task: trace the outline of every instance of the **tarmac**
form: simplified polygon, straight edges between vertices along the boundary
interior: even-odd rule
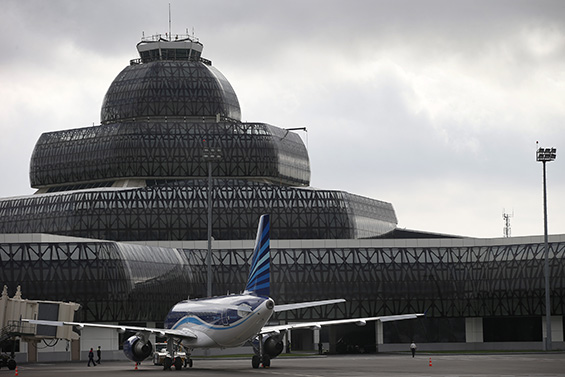
[[[133,362],[117,361],[104,362],[94,367],[87,367],[87,362],[47,363],[22,364],[18,366],[17,373],[4,368],[0,369],[0,377],[17,375],[22,377],[77,376],[136,376],[147,377],[168,375],[221,376],[272,376],[303,377],[340,376],[354,377],[371,376],[392,376],[396,377],[433,376],[458,377],[479,376],[497,377],[530,376],[542,376],[546,377],[565,376],[565,353],[561,352],[546,353],[478,354],[431,354],[417,353],[414,358],[409,354],[388,354],[300,357],[285,357],[273,359],[270,368],[252,369],[250,358],[222,358],[194,359],[194,367],[177,371],[163,371],[162,367],[153,365],[150,361],[137,366]]]

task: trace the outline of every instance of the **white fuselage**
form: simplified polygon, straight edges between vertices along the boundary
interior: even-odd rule
[[[175,305],[168,314],[165,323],[165,327],[177,330],[185,329],[195,334],[196,339],[186,339],[182,341],[183,346],[190,348],[209,348],[218,347],[223,348],[240,346],[259,333],[261,329],[267,322],[273,313],[274,303],[273,299],[246,294],[241,294],[207,299],[183,301]]]

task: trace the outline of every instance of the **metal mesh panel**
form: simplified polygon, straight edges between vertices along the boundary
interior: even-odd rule
[[[54,132],[43,134],[37,142],[30,162],[30,180],[33,187],[64,185],[125,179],[173,179],[207,177],[208,169],[207,151],[212,149],[222,156],[211,163],[212,175],[216,177],[254,179],[300,186],[309,185],[310,169],[307,151],[302,141],[298,135],[267,124],[199,122],[178,120],[173,122],[155,121],[138,121]]]
[[[279,313],[278,319],[300,320],[426,312],[429,318],[502,317],[538,317],[544,315],[543,260],[543,244],[499,246],[407,248],[272,248],[271,283],[273,297],[279,304],[342,297],[349,300],[343,304]],[[36,299],[71,300],[81,304],[80,320],[135,321],[161,321],[170,305],[187,297],[205,296],[206,250],[186,250],[151,248],[137,245],[127,245],[128,251],[121,250],[125,245],[90,243],[0,243],[0,266],[3,272],[3,283],[13,288],[20,283],[27,297]],[[252,250],[243,249],[213,250],[213,294],[239,293],[245,285]],[[551,243],[551,298],[553,315],[565,315],[565,244]]]
[[[440,318],[491,317],[527,317],[544,315],[543,244],[469,247],[391,248],[340,248],[272,249],[271,272],[271,294],[278,303],[300,302],[329,298],[346,298],[347,302],[339,305],[279,313],[278,318],[290,320],[386,315],[403,313],[426,312],[428,317]],[[239,250],[214,251],[214,292],[221,293],[243,286],[247,275],[247,263],[241,264],[249,258],[250,253]],[[555,243],[550,246],[552,315],[565,315],[565,244]],[[193,267],[205,270],[205,250],[194,263]]]
[[[29,233],[38,232],[110,240],[207,240],[207,210],[208,186],[205,180],[189,180],[136,189],[107,189],[66,192],[0,200],[0,233]],[[356,211],[362,210],[364,228],[363,234],[379,235],[394,229],[396,225],[396,218],[392,204],[363,198],[338,191],[303,189],[255,182],[227,180],[215,180],[212,192],[213,208],[213,237],[218,240],[254,239],[257,218],[264,213],[271,214],[273,239],[353,239],[360,232],[356,227]]]
[[[74,319],[82,321],[115,321],[162,320],[171,304],[186,297],[186,290],[190,288],[191,274],[183,257],[176,250],[117,244],[116,243],[0,243],[0,265],[2,272],[2,283],[13,289],[20,284],[26,298],[34,299],[72,301],[80,304],[81,308]],[[123,249],[128,247],[136,249],[133,253],[126,253]]]
[[[231,119],[240,120],[241,116],[238,99],[231,85],[221,72],[213,67],[202,62],[188,61],[155,61],[147,63],[131,65],[123,69],[113,81],[104,98],[101,114],[101,120],[102,124],[120,121],[150,117],[213,117],[217,114]]]

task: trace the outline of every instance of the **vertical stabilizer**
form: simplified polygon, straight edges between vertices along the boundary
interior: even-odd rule
[[[246,287],[246,292],[255,294],[259,296],[270,296],[270,235],[269,237],[270,226],[269,215],[263,215],[260,217],[254,251],[252,257],[250,270]]]

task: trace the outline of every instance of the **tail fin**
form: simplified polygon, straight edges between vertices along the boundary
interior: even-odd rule
[[[262,215],[260,218],[258,227],[257,236],[251,262],[251,266],[245,291],[260,296],[270,296],[270,235],[269,237],[270,226],[269,215]]]

